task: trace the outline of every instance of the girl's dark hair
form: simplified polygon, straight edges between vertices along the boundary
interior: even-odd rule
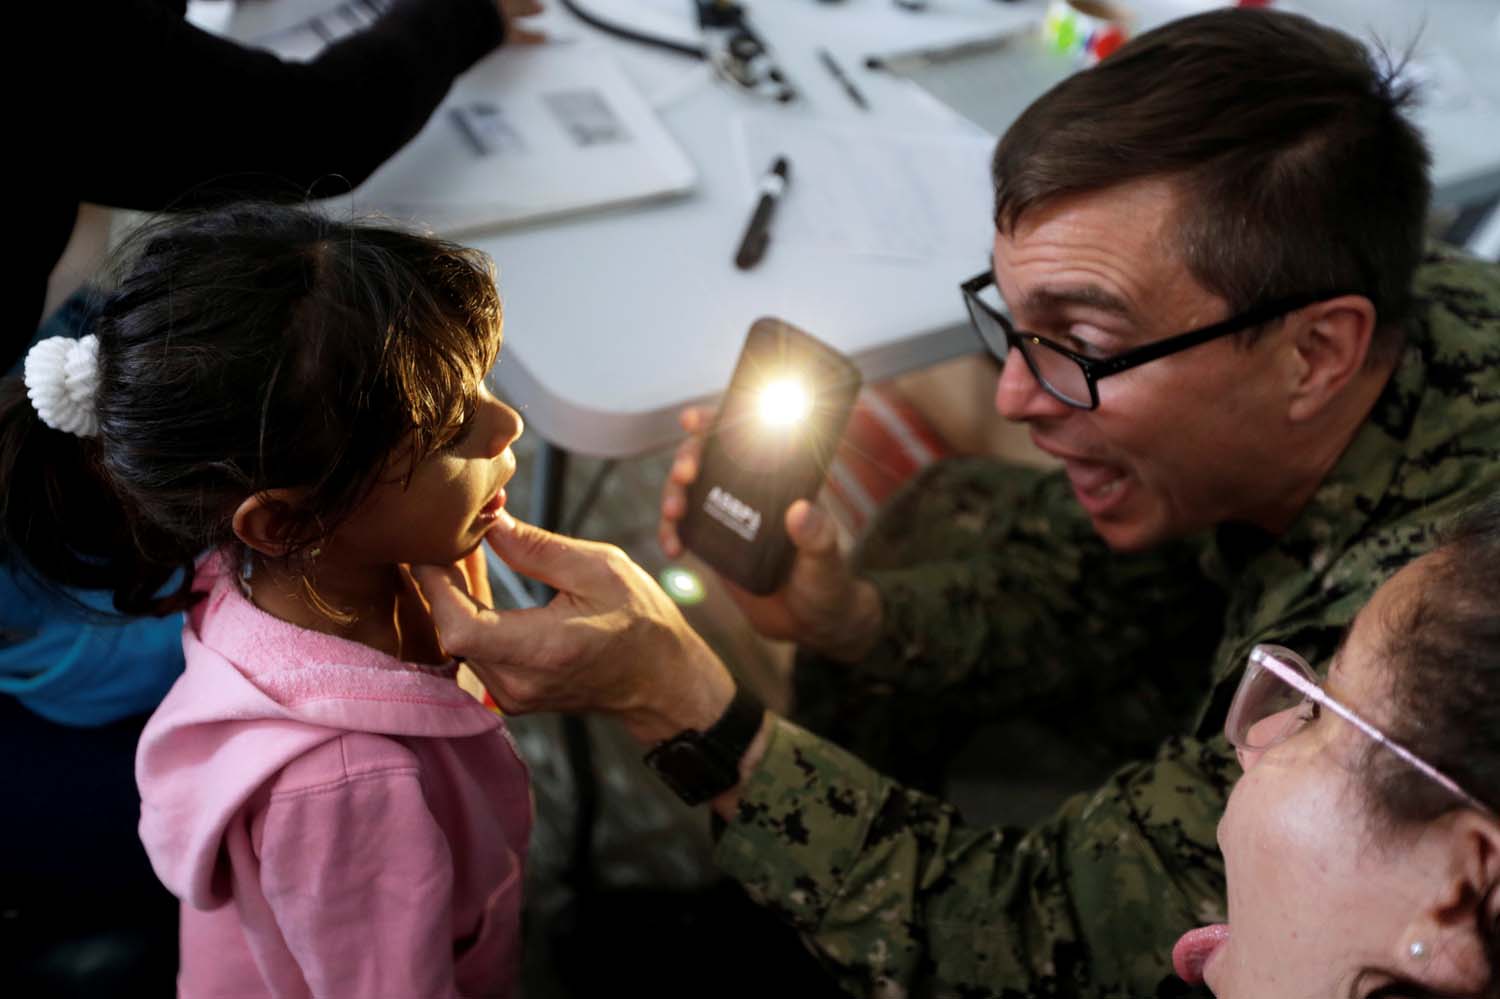
[[[98,437],[83,439],[45,427],[32,407],[19,376],[0,384],[0,552],[46,580],[67,586],[111,590],[120,611],[164,613],[186,605],[194,557],[233,540],[232,515],[245,497],[273,489],[295,489],[300,499],[281,508],[289,557],[317,543],[345,519],[383,476],[405,474],[458,431],[499,348],[502,312],[488,258],[477,251],[379,223],[335,221],[309,208],[247,204],[149,224],[131,237],[121,255],[123,277],[100,304],[91,329],[99,338]],[[179,568],[187,571],[180,589],[160,600],[157,594]]]
[[[1493,812],[1500,816],[1500,496],[1485,501],[1450,528],[1427,563],[1420,590],[1383,623],[1385,656],[1393,686],[1388,735],[1451,778]],[[1372,742],[1360,762],[1363,784],[1378,819],[1394,828],[1419,826],[1466,805],[1443,787]],[[1478,932],[1489,959],[1489,979],[1476,995],[1485,999],[1500,999],[1500,924],[1493,911],[1500,884],[1492,884],[1477,902]],[[1372,995],[1429,998],[1437,994],[1394,974],[1377,973],[1388,982]]]

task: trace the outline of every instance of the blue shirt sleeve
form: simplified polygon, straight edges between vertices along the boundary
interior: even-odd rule
[[[96,726],[153,710],[184,669],[181,613],[164,618],[127,618],[113,612],[109,594],[101,591],[68,591],[78,603],[40,587],[8,565],[0,564],[0,693],[16,697],[28,709],[49,720],[72,726]]]

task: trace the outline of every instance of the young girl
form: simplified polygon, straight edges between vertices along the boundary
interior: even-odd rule
[[[182,900],[181,996],[505,996],[514,988],[518,959],[521,867],[532,817],[525,769],[499,719],[462,691],[402,563],[453,563],[473,552],[503,505],[521,420],[484,387],[501,339],[501,311],[487,259],[471,250],[389,228],[334,222],[304,209],[247,205],[157,226],[138,237],[140,252],[87,338],[39,342],[0,402],[0,476],[4,482],[3,539],[37,572],[65,585],[112,589],[122,611],[187,610],[185,671],[145,729],[137,755],[142,837],[160,879]]]

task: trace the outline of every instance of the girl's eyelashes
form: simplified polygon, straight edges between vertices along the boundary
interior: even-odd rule
[[[442,446],[441,450],[450,451],[462,446],[470,437],[477,422],[478,408],[473,408],[468,414],[457,430]]]

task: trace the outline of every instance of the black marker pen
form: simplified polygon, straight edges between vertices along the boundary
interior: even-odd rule
[[[735,265],[742,270],[747,270],[755,266],[762,258],[769,242],[769,224],[780,197],[785,191],[789,178],[789,164],[784,156],[776,159],[767,174],[763,177],[759,189],[761,193],[735,257]]]

